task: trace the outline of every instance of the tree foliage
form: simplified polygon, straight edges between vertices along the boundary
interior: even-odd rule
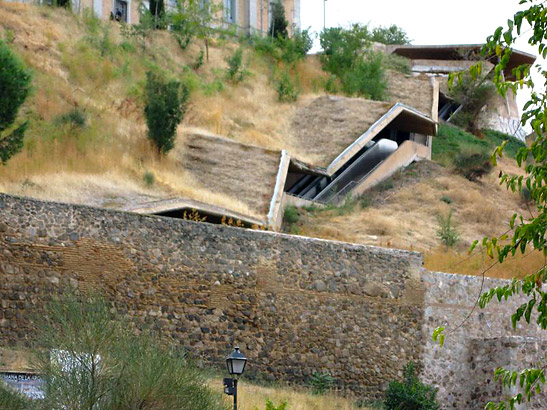
[[[20,108],[29,94],[31,86],[31,76],[29,71],[25,67],[23,63],[11,50],[9,46],[0,40],[0,161],[4,164],[14,155],[20,151],[23,147],[24,134],[28,124],[25,122],[19,125],[15,126],[15,121]]]
[[[320,42],[324,52],[321,58],[323,69],[339,79],[342,89],[346,94],[362,96],[376,100],[381,100],[385,98],[385,91],[387,87],[385,76],[384,58],[382,52],[375,52],[371,50],[371,42],[372,34],[367,25],[353,24],[349,29],[339,27],[325,29],[320,36]]]
[[[455,77],[451,77],[449,83],[449,96],[456,102],[461,105],[461,109],[452,116],[451,121],[454,124],[470,132],[477,132],[477,120],[481,110],[493,96],[496,90],[494,85],[486,77],[481,75],[480,70],[474,72],[468,72],[462,73],[457,77],[458,81],[453,81]],[[482,64],[477,66],[482,68]]]
[[[145,90],[145,97],[146,103],[144,111],[148,128],[148,136],[155,146],[160,154],[165,154],[173,148],[176,135],[176,130],[184,115],[189,96],[189,90],[187,86],[177,81],[167,81],[157,74],[152,72],[147,72],[147,80]]]
[[[516,93],[520,89],[527,88],[531,89],[531,97],[524,107],[524,112],[521,119],[522,125],[530,124],[536,135],[535,141],[529,146],[520,147],[516,155],[517,164],[525,169],[527,175],[515,176],[501,172],[499,182],[513,192],[527,189],[536,206],[530,216],[514,214],[509,222],[511,231],[498,237],[484,238],[482,244],[489,256],[497,263],[502,263],[509,257],[518,253],[525,254],[533,249],[542,253],[547,257],[547,140],[545,136],[547,131],[547,95],[545,89],[547,74],[540,66],[536,66],[544,83],[535,85],[531,75],[531,67],[526,65],[515,67],[512,71],[512,81],[506,80],[505,72],[508,67],[512,53],[511,48],[519,37],[526,36],[529,44],[537,48],[539,55],[545,58],[547,54],[547,7],[545,2],[536,0],[521,0],[520,4],[525,5],[525,9],[516,13],[513,18],[508,20],[506,26],[497,28],[494,34],[488,37],[487,42],[482,51],[484,55],[494,55],[499,59],[494,69],[494,83],[501,94],[505,95],[509,89]],[[481,295],[479,305],[483,308],[495,300],[502,302],[517,296],[524,297],[524,301],[510,317],[514,329],[520,322],[534,323],[543,330],[547,330],[547,289],[544,284],[547,280],[547,264],[535,272],[523,272],[522,279],[513,279],[510,283],[492,288]],[[487,409],[514,409],[516,405],[532,399],[533,395],[542,391],[545,387],[547,365],[515,371],[499,368],[494,376],[506,387],[516,388],[518,392],[505,402],[497,403],[488,403]],[[492,157],[494,163],[502,156],[506,142],[494,150]],[[471,251],[478,245],[480,241],[474,241]],[[436,332],[434,336],[439,337],[440,332]]]
[[[286,19],[284,6],[281,0],[276,0],[271,4],[272,10],[272,18],[270,30],[270,35],[275,38],[288,38],[288,22]]]
[[[388,27],[377,27],[373,28],[372,33],[372,41],[382,43],[388,45],[394,45],[396,44],[401,45],[406,44],[410,44],[410,40],[404,30],[396,25],[392,25]]]
[[[168,16],[168,20],[174,36],[179,45],[182,49],[186,48],[194,37],[204,41],[206,50],[206,61],[208,61],[208,50],[209,40],[215,31],[214,16],[222,9],[222,5],[216,2],[197,0],[177,0],[175,9],[170,12]]]

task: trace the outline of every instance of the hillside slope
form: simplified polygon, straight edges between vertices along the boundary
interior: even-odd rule
[[[146,39],[144,51],[136,41],[122,37],[117,22],[102,22],[90,17],[78,17],[62,9],[1,2],[0,7],[0,37],[10,39],[16,52],[33,71],[33,94],[27,100],[20,116],[31,120],[26,136],[25,150],[0,169],[0,190],[9,193],[110,207],[119,207],[153,199],[184,196],[252,214],[246,205],[234,198],[209,191],[179,166],[183,158],[179,150],[175,150],[164,158],[157,158],[146,138],[142,97],[146,70],[154,69],[185,81],[192,89],[190,104],[183,123],[179,128],[177,145],[181,145],[188,132],[199,130],[228,137],[236,141],[271,149],[290,149],[298,156],[298,149],[292,146],[288,130],[290,114],[296,106],[277,102],[277,92],[271,84],[272,72],[267,60],[246,49],[244,58],[251,76],[241,84],[234,84],[226,79],[226,60],[240,45],[220,37],[210,42],[208,62],[198,69],[191,68],[199,58],[203,42],[195,41],[183,51],[168,32],[154,32]],[[323,75],[316,60],[312,59],[296,66],[303,94],[313,94],[314,85]],[[66,119],[74,111],[83,114],[85,125],[79,126]],[[142,178],[148,172],[153,174],[154,183],[147,185]]]
[[[326,77],[316,57],[310,56],[293,69],[302,92],[298,103],[279,103],[273,80],[277,74],[270,61],[246,45],[227,38],[215,38],[210,42],[209,59],[202,67],[194,68],[204,44],[196,40],[184,51],[167,31],[152,32],[143,44],[123,36],[117,22],[102,22],[90,17],[78,17],[62,9],[0,2],[0,37],[8,40],[16,52],[33,71],[33,93],[27,100],[20,115],[30,121],[24,150],[0,168],[0,192],[112,208],[121,208],[159,199],[186,197],[223,207],[252,216],[257,212],[250,202],[238,196],[237,187],[223,190],[206,188],[208,162],[202,159],[206,148],[194,144],[196,152],[186,152],[182,148],[195,131],[223,136],[231,140],[267,149],[288,150],[293,157],[306,162],[314,157],[291,131],[295,113],[321,94]],[[300,220],[287,230],[303,235],[424,251],[428,269],[477,274],[491,263],[481,254],[468,258],[464,250],[475,239],[507,230],[506,222],[513,212],[528,213],[527,206],[518,195],[510,193],[496,183],[497,169],[478,183],[470,182],[435,163],[423,162],[410,167],[359,200],[331,210],[299,210]],[[189,108],[178,132],[176,149],[161,159],[157,156],[146,137],[142,98],[145,74],[149,70],[162,71],[171,77],[184,80],[192,89]],[[427,76],[410,77],[400,73],[389,72],[390,101],[422,101],[425,110],[431,80]],[[454,223],[462,238],[455,249],[445,249],[436,235],[439,216],[446,216],[451,208],[454,213]],[[242,46],[249,77],[240,84],[231,83],[226,76],[226,59]],[[532,254],[523,261],[504,264],[504,270],[492,269],[489,274],[510,277],[526,264],[535,265],[542,261]],[[447,165],[454,142],[434,139],[433,151],[438,162]],[[198,178],[188,170],[188,154],[202,162],[195,169],[204,177]],[[516,173],[520,171],[507,159],[500,167]],[[244,158],[234,157],[222,165],[231,166]],[[476,145],[483,146],[483,141],[475,140]]]

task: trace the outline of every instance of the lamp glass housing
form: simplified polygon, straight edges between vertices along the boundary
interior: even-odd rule
[[[226,363],[229,374],[238,376],[244,373],[247,360],[247,358],[239,351],[239,347],[235,347],[234,351],[226,358]]]

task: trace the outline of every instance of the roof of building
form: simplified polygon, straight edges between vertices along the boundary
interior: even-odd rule
[[[242,144],[217,136],[193,133],[186,135],[184,143],[178,150],[181,165],[193,178],[199,185],[211,191],[237,200],[244,203],[253,213],[252,217],[259,218],[265,217],[268,213],[276,182],[281,156],[280,152]]]
[[[175,212],[179,212],[181,217],[183,217],[183,213],[187,212],[188,219],[191,219],[191,214],[194,210],[198,212],[201,217],[209,218],[210,216],[219,218],[225,217],[235,222],[239,221],[246,225],[253,226],[251,225],[264,226],[266,221],[260,219],[252,218],[247,215],[222,207],[187,198],[173,198],[153,201],[126,208],[123,210],[143,214],[152,214],[161,215]],[[205,218],[205,223],[209,220]]]
[[[474,60],[473,56],[479,56],[484,44],[457,44],[455,45],[395,45],[389,47],[390,52],[414,60]],[[525,64],[533,64],[536,59],[534,55],[524,52],[518,50],[512,49],[512,53],[508,64],[505,71],[506,78],[512,77],[512,70],[516,67]]]
[[[432,78],[426,75],[408,75],[390,69],[387,74],[387,92],[389,97],[389,101],[393,103],[401,103],[414,108],[432,119],[432,113],[437,109],[434,83]]]

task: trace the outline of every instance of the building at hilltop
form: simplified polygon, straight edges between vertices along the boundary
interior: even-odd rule
[[[272,8],[273,0],[199,0],[203,7],[209,2],[221,3],[222,9],[216,17],[215,24],[223,27],[235,26],[241,33],[250,34],[266,35],[270,29],[272,17]],[[80,13],[87,9],[92,10],[97,17],[108,20],[118,12],[121,14],[120,20],[127,23],[134,24],[139,22],[139,9],[141,2],[137,0],[71,0],[72,8],[75,12]],[[300,28],[300,0],[281,0],[284,6],[286,18],[289,24],[289,30],[293,31]],[[165,0],[166,9],[176,9],[176,0]],[[150,5],[150,0],[144,0],[141,5],[148,9]]]

